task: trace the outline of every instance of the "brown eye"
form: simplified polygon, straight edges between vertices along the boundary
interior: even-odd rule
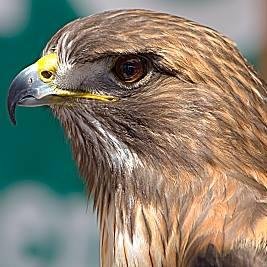
[[[137,55],[131,55],[129,56],[123,56],[118,58],[115,64],[113,71],[116,76],[120,80],[125,83],[131,83],[136,82],[140,80],[147,74],[147,70],[146,61],[144,58],[136,56]]]

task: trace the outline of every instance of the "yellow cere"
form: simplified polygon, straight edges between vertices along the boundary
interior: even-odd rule
[[[56,72],[58,68],[58,57],[56,53],[51,53],[47,55],[46,55],[39,59],[36,63],[38,76],[43,82],[48,83],[52,81]],[[118,98],[112,96],[106,95],[101,95],[78,91],[74,91],[64,90],[54,86],[53,90],[53,94],[64,97],[69,97],[82,98],[95,100],[108,101],[116,101],[117,99]]]
[[[56,53],[52,53],[48,54],[39,59],[36,63],[37,68],[37,72],[40,79],[44,82],[48,82],[52,80],[57,70],[58,66],[58,57]]]

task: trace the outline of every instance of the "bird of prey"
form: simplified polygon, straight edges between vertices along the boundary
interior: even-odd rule
[[[15,122],[15,106],[35,106],[48,105],[61,123],[71,143],[74,156],[81,174],[85,179],[88,191],[93,197],[98,216],[100,233],[101,266],[110,266],[267,266],[267,140],[266,136],[267,110],[267,86],[240,53],[233,42],[216,31],[192,21],[172,15],[146,10],[115,10],[75,20],[58,31],[47,44],[40,59],[22,71],[11,84],[8,99],[8,107],[11,120]]]

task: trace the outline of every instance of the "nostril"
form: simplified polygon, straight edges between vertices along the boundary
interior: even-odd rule
[[[42,77],[46,79],[50,79],[53,75],[54,74],[50,71],[42,71],[41,74]]]

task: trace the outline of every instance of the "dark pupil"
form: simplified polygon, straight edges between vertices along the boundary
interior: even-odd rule
[[[131,59],[133,60],[127,60],[126,62],[122,63],[120,67],[121,69],[121,73],[122,77],[126,80],[128,80],[136,78],[136,76],[139,76],[140,72],[141,71],[142,71],[141,63],[140,61],[136,59]]]
[[[132,62],[128,62],[124,64],[123,64],[122,68],[123,68],[122,74],[123,73],[125,78],[129,78],[135,74],[136,72],[136,68],[135,64],[132,63]]]

